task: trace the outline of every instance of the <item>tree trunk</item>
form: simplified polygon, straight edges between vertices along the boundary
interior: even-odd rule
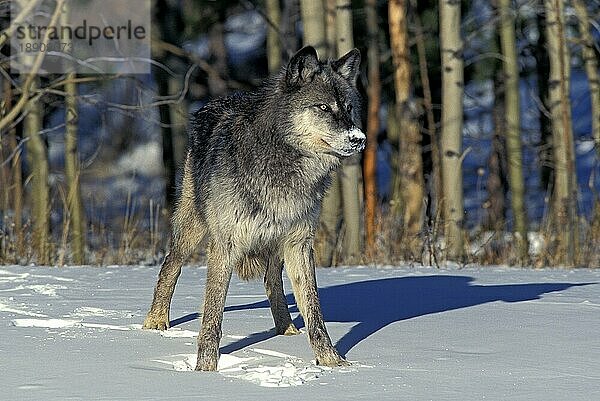
[[[8,166],[0,166],[0,188],[2,188],[2,192],[0,194],[2,197],[2,201],[0,205],[0,225],[3,227],[9,227],[8,214],[10,203],[9,190],[10,192],[10,183]],[[8,230],[3,230],[3,233],[0,237],[0,263],[6,263],[4,262],[7,258],[9,245],[10,240]],[[7,147],[3,137],[0,136],[0,164],[7,157],[5,149]],[[2,84],[2,80],[0,80],[0,84]],[[0,112],[0,117],[3,115]]]
[[[2,223],[2,227],[6,227],[6,219],[8,215],[10,207],[10,193],[11,181],[9,177],[9,164],[2,164],[0,167],[0,185],[2,189],[0,195],[2,198],[0,204],[0,222]],[[8,141],[5,141],[5,137],[0,137],[0,164],[9,157],[8,148]]]
[[[332,173],[332,183],[325,196],[322,202],[320,220],[315,242],[315,255],[320,266],[327,267],[332,266],[337,243],[341,220],[340,218],[341,202],[341,194],[340,181],[337,173]]]
[[[17,257],[16,262],[19,263],[20,258],[24,256],[24,236],[22,220],[23,208],[23,186],[21,162],[22,152],[16,137],[15,129],[12,129],[9,133],[9,138],[11,153],[15,152],[11,164],[13,186],[11,190],[12,194],[13,207],[14,219],[13,217],[14,230],[16,237],[15,252]]]
[[[12,155],[9,171],[11,172],[9,180],[13,183],[9,188],[8,184],[5,188],[6,193],[11,196],[13,213],[12,223],[14,224],[15,246],[15,262],[19,263],[20,259],[24,254],[23,245],[24,247],[24,237],[22,220],[23,202],[23,186],[21,162],[22,152],[17,136],[17,127],[22,129],[22,123],[8,130],[8,154]],[[5,97],[4,99],[7,110],[12,106],[12,102],[13,90],[11,82],[7,80],[3,80],[4,87],[3,88]]]
[[[343,214],[345,229],[343,244],[343,255],[346,263],[355,263],[362,252],[361,221],[360,187],[362,179],[361,174],[360,155],[355,155],[346,159],[342,162],[341,177],[341,182],[343,206]],[[353,33],[352,9],[350,0],[337,0],[336,17],[337,50],[339,58],[354,48]]]
[[[65,99],[65,177],[68,189],[67,198],[73,257],[73,263],[80,265],[85,263],[86,225],[83,205],[81,200],[80,181],[81,169],[78,152],[78,127],[79,117],[77,101],[77,85],[74,81],[78,75],[74,72],[70,72],[66,74],[66,81],[64,88],[66,94]],[[64,24],[68,24],[69,14],[68,16],[69,9],[67,4],[63,9],[61,16]],[[73,63],[72,68],[76,67]]]
[[[10,237],[9,230],[3,228],[11,226],[8,220],[10,205],[10,189],[11,183],[9,171],[9,165],[3,163],[9,155],[8,150],[8,142],[3,135],[0,135],[0,196],[2,197],[2,201],[0,204],[0,225],[3,229],[0,238],[0,263],[6,263],[5,261],[8,255],[8,245],[10,241]],[[0,100],[0,119],[3,117],[10,101],[10,95],[4,91],[7,85],[5,85],[6,79],[0,76],[0,87],[3,91]]]
[[[378,36],[379,32],[377,17],[376,0],[367,0],[366,5],[366,21],[368,36],[368,77],[369,77],[368,88],[367,146],[364,155],[365,220],[366,252],[372,258],[376,252],[375,235],[376,228],[375,224],[377,205],[376,171],[377,157],[377,138],[379,131],[379,111],[381,100],[381,84],[379,67],[380,61]]]
[[[279,27],[281,24],[281,12],[279,2],[279,0],[266,0],[265,3],[267,17],[269,18],[270,23],[267,24],[268,28],[267,37],[267,57],[269,74],[272,74],[278,71],[281,65],[281,39],[275,27]]]
[[[449,0],[440,0],[439,6],[440,12],[440,46],[442,65],[442,111],[441,142],[444,206],[445,231],[447,259],[454,260],[460,259],[463,254],[463,210],[462,145],[463,106],[464,78],[463,45],[460,33],[461,21],[461,15],[460,2]]]
[[[505,227],[505,209],[506,183],[506,166],[505,159],[506,153],[504,142],[506,127],[503,71],[499,61],[494,64],[494,104],[493,109],[494,131],[492,141],[492,147],[487,161],[488,169],[488,175],[486,185],[488,197],[483,206],[486,211],[486,216],[483,225],[485,229],[497,232],[503,231]]]
[[[282,6],[281,30],[284,36],[284,46],[285,50],[284,55],[285,57],[282,61],[283,64],[287,63],[293,54],[298,48],[299,44],[297,40],[297,23],[300,19],[300,6],[299,4],[300,0],[284,0]]]
[[[418,242],[417,236],[422,229],[424,192],[423,167],[421,143],[421,133],[414,116],[410,109],[409,103],[411,87],[411,70],[408,41],[407,14],[408,4],[407,0],[390,0],[389,6],[390,43],[394,68],[394,77],[397,113],[401,130],[400,139],[399,187],[393,188],[396,193],[395,198],[402,198],[403,214],[403,222],[406,228],[406,233],[411,242]],[[416,251],[413,246],[409,246],[412,251]]]
[[[43,114],[39,101],[33,99],[29,100],[25,110],[26,115],[24,119],[24,133],[28,139],[27,146],[28,163],[31,169],[31,194],[33,229],[33,248],[36,255],[38,264],[44,265],[50,263],[49,246],[49,223],[50,201],[49,186],[48,182],[49,174],[49,169],[46,148],[44,141],[41,136]],[[37,88],[38,81],[35,77],[31,87],[31,92],[34,93]]]
[[[169,104],[159,104],[159,110],[161,135],[162,139],[162,154],[165,182],[165,196],[167,207],[170,209],[173,205],[176,189],[176,167],[173,136],[174,137],[173,127],[171,119],[171,112]],[[155,79],[159,96],[164,97],[169,95],[169,77],[167,72],[160,68],[156,68],[154,74]]]
[[[592,131],[598,153],[600,156],[600,80],[598,70],[598,63],[594,48],[594,41],[590,33],[591,25],[586,6],[582,0],[574,0],[573,5],[577,14],[579,22],[579,30],[582,43],[582,55],[589,84],[591,104],[592,124]]]
[[[71,81],[76,78],[76,73],[68,73],[66,79],[65,90],[66,94],[65,101],[66,114],[65,119],[66,123],[65,142],[65,177],[67,182],[68,190],[67,200],[69,209],[73,256],[73,262],[80,265],[85,263],[85,249],[86,225],[83,205],[82,204],[80,192],[80,176],[81,172],[78,154],[77,138],[78,124],[77,89],[76,83]]]
[[[324,0],[325,4],[326,14],[326,39],[328,51],[328,57],[335,58],[337,54],[336,38],[336,0]]]
[[[552,147],[552,126],[549,109],[550,110],[548,94],[549,94],[549,80],[550,70],[548,52],[546,48],[546,22],[543,14],[539,12],[536,16],[537,29],[539,33],[534,52],[536,61],[536,66],[537,86],[540,103],[539,108],[539,120],[541,141],[540,156],[541,169],[540,174],[542,186],[546,192],[552,188],[551,183],[554,170],[554,164]],[[539,0],[538,6],[543,7],[544,0]]]
[[[212,97],[221,97],[227,95],[227,83],[229,75],[228,66],[227,52],[225,44],[225,30],[224,25],[225,15],[221,15],[219,21],[212,25],[209,31],[209,38],[210,60],[211,65],[219,74],[220,79],[209,79],[208,84],[209,92]]]
[[[315,253],[319,265],[324,266],[331,266],[334,259],[334,253],[336,248],[340,223],[341,197],[341,189],[338,174],[332,174],[332,184],[325,196],[322,203],[320,221],[320,225],[315,243]],[[323,4],[322,0],[301,0],[301,8],[303,21],[304,45],[313,45],[317,51],[320,58],[331,56],[327,43],[324,12]]]
[[[570,63],[570,57],[564,34],[564,17],[562,0],[545,0],[547,40],[547,45],[550,62],[549,100],[552,117],[554,161],[555,159],[554,210],[556,231],[559,237],[559,246],[557,255],[562,256],[563,263],[569,266],[574,266],[577,249],[577,196],[576,178],[574,166],[574,150],[569,93]]]
[[[423,99],[426,112],[427,128],[431,150],[431,159],[430,196],[432,203],[430,210],[431,216],[435,215],[440,206],[440,200],[442,196],[442,183],[440,163],[440,157],[439,142],[437,134],[431,87],[429,78],[428,69],[425,40],[420,16],[417,9],[417,0],[411,0],[410,4],[414,12],[414,20],[415,38],[418,54],[420,78],[423,90]]]
[[[328,55],[325,21],[325,11],[323,3],[323,0],[301,0],[300,3],[303,27],[304,45],[312,45],[317,51],[319,58],[324,58]]]
[[[160,104],[159,109],[162,150],[162,156],[165,184],[165,197],[167,209],[172,210],[176,189],[176,164],[174,140],[174,131],[171,116],[171,106],[167,104]],[[172,7],[169,1],[158,1],[156,5],[155,18],[159,38],[167,43],[176,45],[178,41],[176,30],[180,23],[180,17],[177,10]],[[153,70],[153,77],[157,86],[158,96],[165,97],[169,96],[169,83],[170,75],[162,68],[155,66]],[[218,42],[222,40],[221,25],[216,24],[211,29],[209,36],[209,43],[211,54],[216,61],[221,60],[218,56],[223,52]],[[225,94],[223,87],[223,82],[219,79],[210,79],[209,84],[210,90],[218,92],[216,96]],[[162,64],[168,64],[168,57],[162,52],[153,54],[153,58]],[[226,62],[225,65],[215,65],[216,71],[226,71]]]
[[[395,158],[395,162],[393,166],[391,209],[394,217],[402,217],[403,213],[406,208],[403,197],[403,186],[402,171],[404,166],[403,158],[405,139],[403,130],[405,130],[404,123],[406,122],[403,114],[409,114],[403,110],[408,108],[407,102],[409,97],[410,85],[410,65],[407,59],[406,30],[403,29],[406,23],[405,6],[404,1],[392,0],[388,4],[388,17],[390,36],[390,49],[392,53],[393,73],[396,101],[393,109],[390,114],[395,117],[395,123],[390,131],[390,140],[396,146],[398,153]],[[407,222],[403,222],[405,226]]]
[[[500,22],[500,41],[504,60],[503,64],[505,96],[505,124],[509,187],[511,194],[511,205],[513,213],[513,231],[516,242],[516,246],[521,263],[528,263],[527,219],[525,207],[525,194],[522,159],[522,145],[520,135],[520,110],[519,87],[519,72],[515,28],[515,11],[511,6],[511,0],[499,0]]]
[[[0,184],[2,189],[0,192],[2,199],[0,206],[0,222],[4,228],[7,225],[5,220],[8,215],[8,211],[10,207],[11,177],[10,179],[10,164],[4,162],[10,155],[10,148],[7,136],[0,135]],[[12,107],[12,94],[10,81],[3,77],[0,77],[0,87],[2,90],[2,96],[0,99],[0,119],[5,115],[8,108]],[[2,253],[2,244],[0,241],[0,258]]]

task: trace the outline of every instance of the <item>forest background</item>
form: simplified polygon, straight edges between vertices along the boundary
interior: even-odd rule
[[[152,39],[151,74],[62,74],[16,73],[9,68],[16,52],[11,43],[10,21],[38,11],[53,17],[68,2],[28,0],[32,8],[22,15],[11,15],[10,1],[0,0],[0,264],[157,264],[168,248],[169,223],[178,171],[185,153],[187,117],[210,99],[257,87],[268,75],[277,72],[302,45],[314,45],[321,57],[337,58],[356,46],[364,56],[358,86],[364,98],[363,128],[368,136],[368,147],[362,156],[346,160],[323,204],[321,222],[315,245],[319,265],[416,263],[435,266],[445,262],[534,266],[600,267],[600,88],[598,60],[600,53],[600,1],[576,0],[417,1],[413,0],[281,0],[248,1],[152,0]],[[200,249],[194,260],[204,260]]]

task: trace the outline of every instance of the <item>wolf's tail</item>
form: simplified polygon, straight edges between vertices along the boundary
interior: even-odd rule
[[[171,222],[172,228],[171,250],[170,252],[183,259],[193,252],[196,247],[201,243],[207,232],[206,228],[201,220],[198,210],[195,204],[195,192],[191,168],[191,162],[189,154],[188,154],[184,168],[180,188],[173,213]]]

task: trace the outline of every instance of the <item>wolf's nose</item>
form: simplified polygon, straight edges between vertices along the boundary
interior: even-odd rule
[[[363,136],[352,136],[354,137],[350,137],[350,143],[354,149],[358,150],[359,152],[365,148],[365,137]]]
[[[363,150],[365,146],[366,138],[365,134],[358,128],[356,127],[352,127],[354,128],[350,130],[348,134],[348,139],[350,143],[350,144],[355,151],[359,152]]]
[[[363,132],[359,129],[355,127],[349,132],[350,145],[351,144],[353,148],[360,148],[361,150],[364,148],[367,137],[366,137],[364,132]]]
[[[356,148],[364,148],[365,143],[365,139],[364,136],[351,136],[350,139],[351,145]]]

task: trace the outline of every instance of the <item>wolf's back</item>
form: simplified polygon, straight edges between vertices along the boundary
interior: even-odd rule
[[[243,113],[244,94],[237,94],[226,97],[212,100],[203,107],[194,113],[191,118],[188,142],[188,149],[192,154],[195,160],[195,165],[200,165],[204,164],[204,160],[214,146],[218,144],[219,138],[229,133],[229,130],[223,128],[230,127],[236,114]]]

